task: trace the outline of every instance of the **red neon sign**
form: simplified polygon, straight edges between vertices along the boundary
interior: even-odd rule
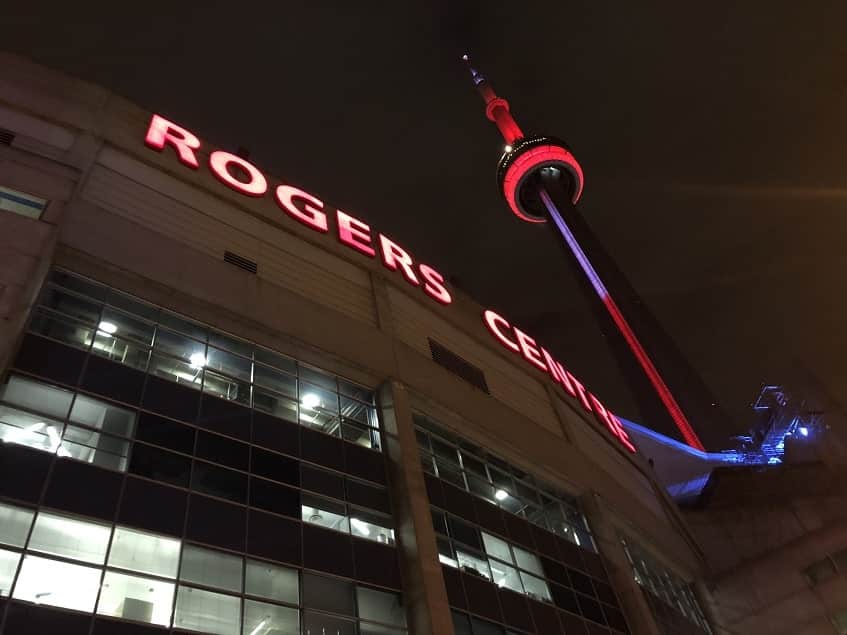
[[[617,417],[601,403],[599,399],[585,388],[583,384],[545,349],[537,344],[534,339],[516,327],[512,326],[505,318],[490,309],[483,312],[484,323],[493,336],[506,348],[521,355],[527,362],[546,373],[567,392],[578,400],[584,410],[593,414],[599,423],[607,428],[610,433],[629,451],[633,453],[637,451]]]
[[[377,234],[381,260],[386,268],[392,271],[398,271],[409,284],[420,288],[423,279],[423,291],[435,301],[446,305],[452,303],[452,297],[445,284],[444,276],[432,267],[422,263],[416,263],[408,251],[382,234]],[[209,169],[216,178],[235,191],[250,197],[263,197],[269,189],[266,177],[256,166],[239,156],[218,149],[209,155]],[[202,144],[196,135],[154,113],[151,119],[145,139],[146,146],[162,153],[167,145],[175,151],[181,163],[197,170],[200,164],[197,154]],[[312,230],[322,233],[329,232],[329,224],[323,201],[309,193],[289,185],[282,184],[274,188],[273,198],[282,211],[288,216]],[[335,218],[337,238],[341,243],[370,258],[377,257],[370,226],[364,222],[336,208]]]

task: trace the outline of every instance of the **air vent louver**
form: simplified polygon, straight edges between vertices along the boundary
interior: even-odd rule
[[[490,395],[484,373],[482,370],[435,341],[429,338],[428,340],[432,358],[435,362],[459,377],[488,394]]]
[[[12,146],[11,145],[15,138],[15,133],[11,131],[6,129],[0,128],[0,145]]]
[[[256,262],[229,251],[225,251],[224,256],[224,260],[229,263],[251,273],[256,274],[258,270],[258,266]]]

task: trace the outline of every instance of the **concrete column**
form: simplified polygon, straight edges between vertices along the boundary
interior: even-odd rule
[[[381,385],[379,399],[386,440],[386,451],[389,461],[390,492],[397,525],[397,542],[403,580],[408,623],[411,635],[454,635],[452,619],[442,574],[419,451],[415,434],[409,397],[405,386],[393,379]]]
[[[580,498],[582,507],[593,533],[599,551],[605,561],[611,584],[617,595],[633,635],[663,635],[656,622],[640,587],[634,578],[634,573],[626,555],[619,534],[601,500],[595,492],[588,492]]]

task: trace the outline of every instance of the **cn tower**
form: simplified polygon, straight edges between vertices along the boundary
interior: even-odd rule
[[[488,81],[470,65],[467,54],[463,58],[468,65],[474,83],[485,104],[486,117],[497,126],[505,142],[505,148],[497,167],[497,182],[511,211],[523,222],[542,224],[552,220],[555,229],[564,241],[565,246],[585,276],[652,386],[665,409],[689,446],[702,451],[704,447],[665,381],[589,259],[565,218],[573,219],[579,215],[576,205],[582,194],[584,182],[583,170],[564,142],[554,137],[535,135],[525,135],[512,116],[508,102],[497,95]]]

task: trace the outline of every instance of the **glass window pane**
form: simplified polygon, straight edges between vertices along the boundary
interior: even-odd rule
[[[299,631],[299,611],[295,608],[284,607],[245,599],[243,635],[297,635]]]
[[[339,378],[338,379],[339,392],[344,395],[355,398],[356,400],[370,404],[375,404],[374,391],[370,389]]]
[[[246,382],[250,382],[252,377],[252,362],[248,359],[233,354],[210,346],[207,352],[206,368]]]
[[[539,558],[536,555],[518,547],[513,547],[518,567],[540,576],[544,575]]]
[[[0,400],[15,405],[61,419],[65,418],[70,408],[73,392],[19,376],[11,376],[0,392]]]
[[[98,325],[102,304],[67,292],[51,285],[45,289],[40,300],[40,304],[62,314],[71,316],[91,325]]]
[[[137,318],[140,317],[152,322],[156,322],[159,318],[160,312],[159,308],[136,298],[129,296],[114,289],[104,289],[103,298],[107,304],[120,309],[125,313]],[[101,297],[99,295],[91,297]]]
[[[135,427],[136,413],[109,403],[78,394],[71,411],[70,419],[75,422],[83,424],[111,434],[128,437],[132,437]]]
[[[490,559],[489,562],[494,582],[500,587],[504,587],[523,593],[523,588],[516,569],[497,560]]]
[[[133,342],[119,337],[113,336],[107,338],[99,331],[92,347],[92,352],[101,357],[141,370],[146,370],[149,357],[149,349],[145,346]]]
[[[38,516],[28,545],[29,549],[66,557],[92,563],[101,564],[105,561],[106,550],[111,531],[109,526],[102,524],[77,520],[62,516],[40,512]]]
[[[66,563],[26,554],[13,594],[14,599],[88,612],[93,612],[97,594],[100,584],[101,570],[96,568]]]
[[[329,374],[310,367],[305,366],[301,364],[299,367],[299,375],[300,379],[329,390],[333,392],[337,392],[337,387],[336,378]]]
[[[149,346],[153,343],[154,325],[137,319],[126,314],[109,307],[105,307],[98,325],[98,331],[105,334],[117,336],[141,345]]]
[[[486,553],[491,556],[510,564],[514,564],[513,559],[508,543],[502,540],[484,532],[482,532],[482,536]]]
[[[395,541],[395,537],[394,530],[387,525],[393,524],[390,518],[384,517],[361,510],[350,510],[350,521],[351,533],[356,536],[384,544],[394,545]]]
[[[380,449],[380,443],[379,434],[377,430],[361,424],[352,422],[345,419],[342,422],[342,438],[349,442],[369,448]]]
[[[79,348],[87,348],[91,343],[95,327],[86,325],[71,318],[49,313],[39,308],[33,315],[29,325],[30,331]]]
[[[269,599],[295,604],[299,603],[299,580],[297,571],[272,564],[248,559],[246,565],[245,593]]]
[[[328,615],[316,613],[309,611],[304,611],[303,618],[303,635],[356,635],[356,623],[352,621]]]
[[[96,299],[103,300],[108,294],[106,287],[84,279],[74,274],[58,270],[53,270],[50,274],[50,281],[57,286],[72,290],[77,293]]]
[[[167,582],[107,571],[104,578],[97,610],[98,614],[113,616],[136,621],[169,626],[173,604],[174,584]]]
[[[549,589],[547,583],[541,579],[523,572],[521,572],[520,576],[527,594],[531,597],[538,600],[551,602],[551,598]]]
[[[254,352],[254,356],[255,360],[267,365],[280,369],[292,375],[296,374],[297,370],[296,364],[294,360],[278,353],[256,346]]]
[[[295,377],[266,366],[259,364],[255,364],[253,380],[254,384],[268,389],[293,399],[297,399],[297,381]]]
[[[257,410],[264,412],[272,416],[293,422],[298,422],[298,410],[296,400],[292,400],[267,390],[254,386],[253,391],[253,407]]]
[[[9,595],[20,558],[20,553],[0,549],[0,597],[5,597]]]
[[[441,537],[437,537],[437,546],[439,554],[439,562],[446,565],[454,568],[458,568],[458,563],[455,557],[455,553],[449,540]]]
[[[0,503],[0,543],[18,547],[23,547],[31,524],[35,513],[30,510],[10,505]]]
[[[219,635],[239,635],[240,627],[240,600],[236,597],[189,587],[179,586],[177,595],[176,615],[174,621],[174,627],[182,629],[199,631]]]
[[[58,457],[68,457],[109,469],[120,471],[126,471],[129,448],[130,442],[126,439],[98,433],[89,429],[68,425],[65,430],[61,444],[58,449]]]
[[[182,564],[179,576],[181,581],[186,581],[208,586],[220,588],[236,592],[241,592],[242,558],[236,556],[191,545],[184,545],[182,556]]]
[[[0,210],[8,211],[31,219],[38,220],[45,209],[47,205],[47,200],[33,195],[8,188],[0,186]]]
[[[205,367],[206,359],[206,345],[202,342],[181,335],[160,327],[156,333],[155,344],[155,350],[162,352],[190,363],[198,367]]]
[[[38,415],[34,415],[11,407],[0,405],[0,441],[22,445],[46,452],[55,452],[59,444],[63,427],[63,423]]]
[[[171,357],[153,354],[150,360],[150,365],[149,372],[153,374],[178,383],[198,390],[201,388],[202,374],[204,361],[198,358],[197,365]]]
[[[487,560],[480,556],[464,551],[457,549],[456,552],[459,568],[464,572],[491,580],[491,575],[489,569]]]
[[[308,573],[303,573],[303,603],[305,607],[349,615],[355,615],[354,585],[350,582],[338,579],[325,577]]]
[[[358,614],[360,618],[379,622],[390,625],[405,627],[406,623],[405,614],[405,609],[399,594],[383,592],[358,586],[356,590],[358,609]]]
[[[345,505],[310,495],[304,494],[302,497],[301,516],[303,521],[313,524],[347,533],[350,531]]]
[[[116,527],[108,561],[109,566],[170,578],[176,577],[180,545],[179,540],[121,527]]]
[[[378,427],[378,424],[375,407],[349,398],[341,395],[340,400],[341,414],[346,417],[372,427]]]
[[[175,331],[188,335],[197,340],[205,342],[207,338],[208,330],[205,326],[180,317],[166,311],[162,311],[158,318],[160,323]]]
[[[229,401],[234,401],[249,406],[250,402],[251,387],[249,381],[239,380],[216,372],[207,368],[204,374],[203,391]]]
[[[252,359],[254,346],[250,343],[246,341],[238,339],[210,329],[209,336],[209,344],[218,348],[225,349],[247,358]]]
[[[318,429],[336,436],[340,436],[338,410],[338,398],[337,394],[315,386],[300,382],[300,423]]]

